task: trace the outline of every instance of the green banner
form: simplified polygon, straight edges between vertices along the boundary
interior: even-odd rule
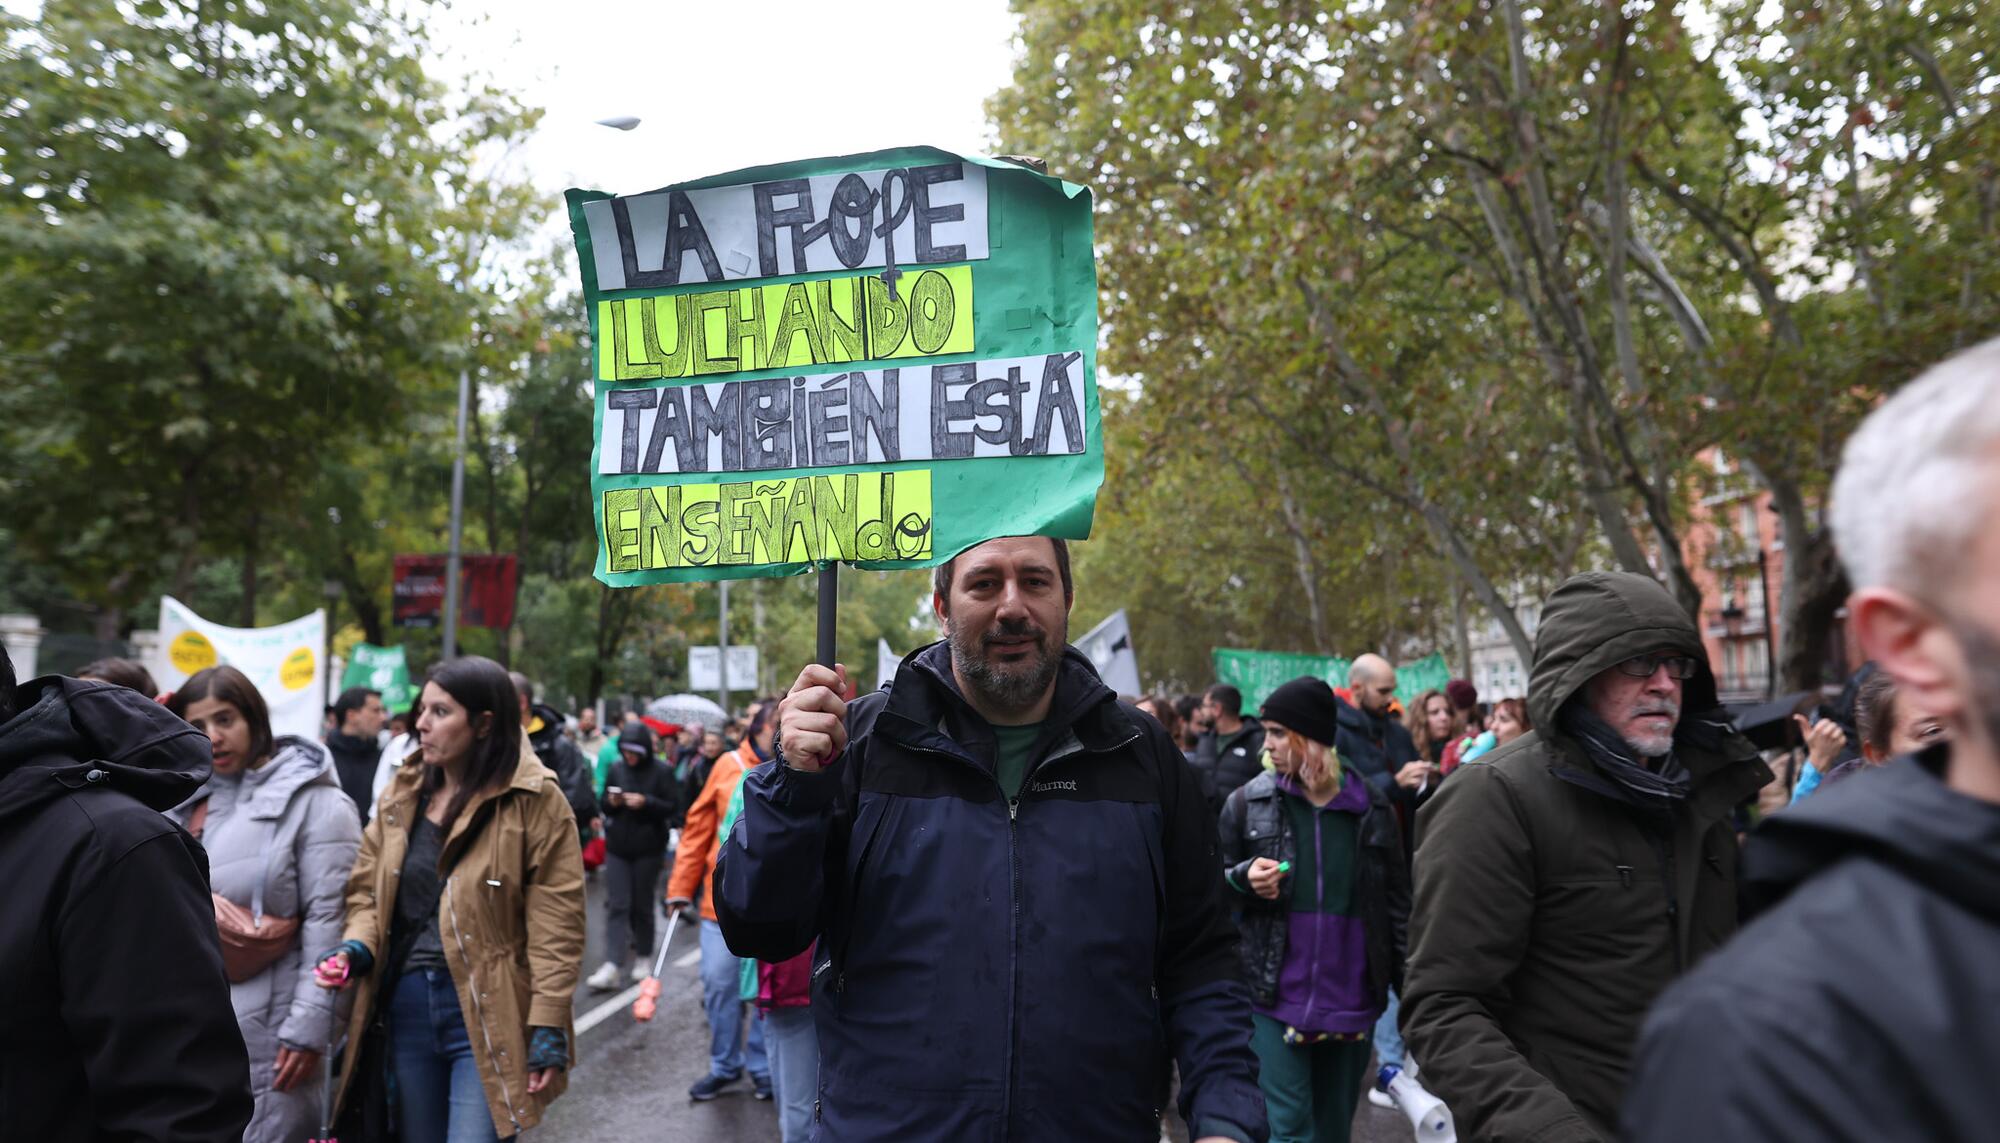
[[[1254,714],[1267,696],[1280,685],[1303,675],[1327,680],[1334,687],[1344,687],[1351,660],[1330,656],[1217,648],[1212,653],[1217,682],[1237,687],[1243,696],[1245,713]]]
[[[380,692],[384,706],[392,713],[407,711],[415,705],[417,692],[411,681],[404,646],[387,647],[361,642],[351,649],[342,680],[342,689],[359,686]]]
[[[1431,689],[1442,690],[1452,677],[1449,668],[1442,654],[1435,653],[1424,658],[1398,667],[1396,696],[1407,708],[1419,694]]]
[[[591,462],[598,579],[613,586],[796,574],[839,560],[878,569],[930,567],[985,539],[1008,534],[1087,538],[1104,466],[1095,371],[1098,313],[1089,191],[1011,163],[918,147],[746,169],[631,196],[573,189],[566,196],[593,336],[596,441]]]
[[[1283,683],[1302,676],[1321,677],[1337,688],[1346,688],[1351,659],[1305,654],[1218,648],[1212,652],[1216,681],[1237,687],[1243,694],[1246,713],[1254,713],[1265,697]],[[1418,694],[1431,689],[1442,689],[1452,676],[1443,655],[1437,653],[1397,668],[1397,699],[1407,706]]]

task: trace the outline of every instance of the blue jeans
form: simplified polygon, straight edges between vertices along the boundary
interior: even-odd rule
[[[763,1078],[769,1075],[761,1022],[751,1019],[745,1036],[746,1004],[742,999],[739,959],[730,952],[717,922],[703,919],[700,925],[701,972],[705,1009],[711,1039],[711,1074],[722,1079],[738,1079],[746,1066],[753,1077]]]
[[[813,1107],[817,1097],[818,1049],[814,1016],[809,1007],[770,1008],[759,1021],[768,1024],[771,1075],[781,1123],[781,1143],[806,1143],[811,1133]]]
[[[411,971],[400,978],[390,1000],[388,1025],[390,1053],[404,1143],[498,1143],[499,1138],[488,1107],[478,1060],[472,1050],[456,989],[448,970]]]
[[[1377,1055],[1381,1066],[1394,1065],[1400,1068],[1405,1067],[1405,1045],[1398,1026],[1399,1008],[1399,994],[1392,988],[1388,993],[1386,1009],[1376,1024],[1373,1035]]]

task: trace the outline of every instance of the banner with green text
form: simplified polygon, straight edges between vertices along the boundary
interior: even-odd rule
[[[1351,660],[1330,656],[1223,648],[1215,648],[1212,653],[1217,682],[1236,687],[1243,694],[1244,714],[1254,714],[1271,692],[1284,683],[1302,676],[1324,679],[1337,688],[1345,686]]]
[[[1272,690],[1292,679],[1307,676],[1324,679],[1337,689],[1346,687],[1351,660],[1332,656],[1222,648],[1212,650],[1216,681],[1237,687],[1243,696],[1245,713],[1253,714]],[[1442,689],[1452,676],[1443,655],[1436,653],[1397,668],[1396,698],[1406,706],[1425,690]]]
[[[930,567],[985,539],[1011,534],[1087,538],[1104,467],[1095,368],[1098,317],[1089,191],[1009,162],[910,148],[741,170],[626,197],[572,188],[566,196],[591,323],[596,404],[591,496],[598,537],[596,577],[613,586],[797,574],[836,560],[876,569]]]

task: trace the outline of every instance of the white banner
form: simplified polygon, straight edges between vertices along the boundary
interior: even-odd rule
[[[1121,695],[1140,696],[1144,695],[1136,656],[1132,644],[1126,612],[1120,608],[1090,632],[1075,641],[1075,646],[1091,659],[1105,685]]]
[[[719,666],[719,649],[716,645],[689,646],[688,690],[700,693],[714,692],[721,689]],[[747,692],[756,690],[759,665],[758,651],[754,645],[731,645],[728,649],[729,690]]]
[[[952,161],[928,166],[867,171],[701,189],[664,190],[587,202],[583,206],[598,290],[615,291],[896,265],[913,266],[983,260],[989,256],[986,170],[975,164]]]
[[[229,627],[206,620],[172,597],[161,597],[159,661],[149,666],[164,691],[175,691],[192,675],[211,666],[229,665],[244,673],[266,701],[273,735],[294,735],[316,741],[320,739],[326,701],[326,664],[323,658],[327,620],[323,609],[282,625],[249,629]]]
[[[748,472],[889,462],[1082,454],[1087,448],[1083,353],[1071,351],[1034,356],[768,379],[622,388],[599,385],[597,470],[602,475]]]

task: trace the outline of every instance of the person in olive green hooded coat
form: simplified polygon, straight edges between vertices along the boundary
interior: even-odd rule
[[[1449,1104],[1462,1139],[1552,1142],[1612,1140],[1633,1046],[1648,1007],[1666,986],[1735,930],[1737,846],[1730,811],[1772,778],[1754,747],[1727,725],[1696,626],[1658,582],[1632,573],[1588,573],[1566,581],[1549,597],[1537,638],[1528,702],[1535,730],[1455,771],[1420,813],[1402,1029],[1427,1087]]]

